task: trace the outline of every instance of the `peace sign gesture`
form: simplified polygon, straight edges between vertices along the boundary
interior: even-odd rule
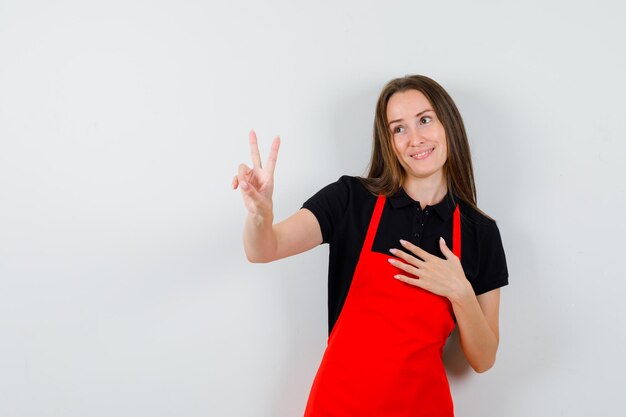
[[[240,187],[245,204],[250,214],[256,215],[267,216],[272,215],[272,198],[274,182],[274,172],[280,144],[280,138],[277,136],[273,141],[268,159],[264,169],[262,166],[257,140],[256,134],[253,129],[249,134],[249,140],[251,156],[253,167],[251,168],[244,164],[239,165],[238,173],[234,178],[232,184],[234,190]]]

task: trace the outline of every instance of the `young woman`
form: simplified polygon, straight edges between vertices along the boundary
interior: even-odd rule
[[[453,101],[440,85],[428,77],[415,75],[392,80],[383,88],[376,107],[373,149],[367,178],[345,176],[324,188],[304,203],[303,208],[282,222],[274,224],[272,205],[273,175],[279,148],[279,137],[274,140],[266,166],[262,167],[255,134],[251,132],[249,137],[253,168],[241,164],[232,188],[240,188],[248,211],[244,234],[245,253],[251,262],[267,262],[300,253],[323,243],[329,243],[329,334],[328,344],[309,396],[304,417],[333,416],[453,417],[453,404],[442,360],[443,347],[454,326],[458,325],[461,347],[469,363],[476,372],[484,372],[494,365],[499,337],[499,288],[509,283],[504,251],[496,222],[478,209],[469,146],[462,119]]]

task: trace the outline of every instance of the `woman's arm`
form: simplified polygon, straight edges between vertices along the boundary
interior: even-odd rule
[[[272,225],[271,220],[256,219],[248,214],[244,231],[244,248],[249,262],[264,263],[273,261],[304,252],[317,246],[322,243],[322,235],[319,223],[311,211],[301,208],[298,212],[276,225]]]
[[[440,248],[446,259],[441,259],[406,241],[401,241],[402,246],[416,255],[412,256],[400,250],[392,249],[392,253],[404,261],[391,258],[390,263],[406,272],[412,276],[398,274],[395,278],[449,299],[452,305],[459,329],[461,347],[469,363],[476,372],[483,372],[491,368],[495,361],[499,340],[499,332],[498,325],[500,290],[496,289],[480,295],[476,296],[472,287],[465,275],[459,259],[446,245],[444,241],[440,238]]]
[[[465,295],[450,298],[458,324],[461,347],[468,361],[474,370],[479,373],[487,371],[494,365],[499,342],[499,311],[500,289],[495,289],[475,297],[471,284]]]
[[[249,137],[250,148],[253,167],[251,168],[243,164],[239,165],[239,170],[232,183],[233,189],[240,188],[248,213],[245,224],[243,238],[246,255],[250,262],[268,262],[303,252],[322,243],[322,236],[319,224],[315,216],[308,210],[302,209],[287,219],[275,225],[273,223],[273,205],[272,201],[274,172],[280,141],[278,137],[274,140],[265,168],[262,168],[255,131],[251,131]]]

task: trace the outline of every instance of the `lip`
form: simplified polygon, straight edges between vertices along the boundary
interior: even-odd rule
[[[427,158],[431,155],[435,148],[434,147],[426,149],[423,149],[417,152],[410,154],[411,159],[422,160]]]

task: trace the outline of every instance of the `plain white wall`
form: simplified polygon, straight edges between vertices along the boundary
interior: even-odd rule
[[[481,207],[498,220],[508,259],[511,285],[502,290],[500,349],[496,366],[486,374],[475,375],[464,363],[454,336],[445,353],[458,416],[614,416],[626,413],[621,397],[626,369],[621,349],[626,342],[623,261],[626,156],[624,7],[620,1],[432,2],[408,1],[351,1],[315,2],[273,1],[13,1],[0,1],[0,416],[148,416],[291,417],[301,415],[326,341],[326,247],[268,265],[247,264],[240,241],[246,209],[229,185],[239,163],[248,162],[247,131],[257,129],[264,159],[274,134],[283,138],[276,174],[275,213],[278,220],[290,215],[312,194],[343,174],[362,175],[368,162],[374,104],[378,93],[387,80],[410,73],[426,74],[438,80],[455,99],[465,119],[473,151]]]

